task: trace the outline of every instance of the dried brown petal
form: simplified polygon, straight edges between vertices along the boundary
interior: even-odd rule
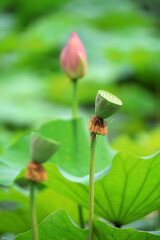
[[[27,179],[31,179],[30,180],[39,182],[47,180],[47,174],[45,168],[40,164],[36,162],[30,162],[27,169],[25,176]]]
[[[107,132],[107,126],[105,125],[106,121],[105,123],[104,119],[102,119],[97,116],[91,116],[90,120],[90,124],[88,130],[92,133],[96,134],[103,135],[103,136],[107,134],[108,130]]]

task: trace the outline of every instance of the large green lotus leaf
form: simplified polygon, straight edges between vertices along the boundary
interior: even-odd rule
[[[100,216],[108,220],[116,225],[124,225],[134,221],[141,218],[151,212],[160,207],[160,176],[159,172],[160,158],[160,153],[155,154],[155,155],[148,158],[140,158],[132,157],[124,153],[118,153],[114,158],[110,171],[108,174],[96,182],[95,183],[95,213]],[[48,174],[49,178],[46,184],[51,188],[69,198],[70,198],[79,204],[87,208],[88,208],[88,186],[86,185],[71,182],[66,179],[57,171],[56,167],[50,165],[47,169]]]
[[[39,234],[39,239],[42,240],[54,240],[52,239],[61,240],[87,240],[88,238],[88,230],[86,229],[81,229],[77,227],[64,210],[60,210],[56,212],[55,212],[50,215],[38,226]],[[105,223],[98,220],[95,220],[94,225],[94,235],[93,239],[96,240],[151,240],[158,240],[159,236],[155,235],[148,232],[140,232],[130,228],[125,229],[121,229],[115,228]],[[14,239],[17,240],[31,240],[32,238],[32,233],[33,232],[29,231],[28,232],[21,234],[20,234]],[[156,232],[154,232],[158,234],[160,233]]]
[[[95,185],[95,210],[96,214],[118,224],[126,224],[135,220],[147,214],[160,206],[159,199],[159,175],[158,168],[154,167],[154,165],[158,166],[159,162],[159,154],[152,157],[147,160],[145,159],[129,157],[128,155],[119,153],[114,159],[111,170],[101,181],[97,181]],[[29,157],[29,136],[26,136],[20,141],[9,150],[5,152],[5,159],[3,154],[1,158],[1,164],[7,163],[6,168],[1,170],[1,177],[2,183],[9,184],[25,166]],[[70,198],[77,203],[87,208],[88,208],[88,186],[71,182],[66,179],[56,170],[55,166],[51,165],[47,168],[49,177],[48,186],[49,186],[60,194]],[[99,159],[97,155],[96,161],[98,164]],[[51,128],[50,124],[49,133],[51,133]],[[41,128],[44,132],[45,127]],[[69,121],[61,121],[67,123]],[[69,176],[73,181],[73,177]],[[82,182],[83,178],[79,178]],[[21,161],[16,160],[21,158]],[[46,127],[48,130],[48,123]],[[16,147],[16,146],[18,146],[18,152]],[[58,160],[56,164],[59,164]]]
[[[96,220],[94,226],[94,236],[95,234],[94,240],[98,239],[99,240],[153,240],[151,239],[156,240],[160,239],[160,232],[158,231],[152,232],[138,231],[131,228],[122,229],[113,227],[103,222]]]
[[[89,134],[85,130],[83,122],[80,118],[76,120],[56,120],[44,125],[39,131],[44,137],[47,137],[59,142],[61,145],[61,147],[51,160],[51,161],[56,163],[63,171],[66,177],[74,181],[80,181],[78,182],[88,181],[89,168],[90,156],[90,143]],[[27,135],[19,139],[13,146],[12,146],[7,149],[0,157],[0,184],[5,185],[10,185],[15,178],[20,172],[24,168],[26,168],[27,164],[30,160],[29,150],[30,146],[30,137],[31,136]],[[97,178],[101,177],[104,173],[103,171],[110,163],[115,153],[113,150],[111,150],[104,137],[100,136],[97,142],[97,147],[96,156],[97,160],[95,168],[95,172],[97,173]]]
[[[28,208],[29,204],[29,200],[26,194],[21,194],[19,191],[12,188],[13,189],[4,189],[6,190],[0,189],[0,205],[8,203],[7,204],[8,206],[12,206],[14,204],[15,207],[13,208],[3,208],[2,206],[0,213],[0,218],[4,220],[2,222],[1,220],[0,228],[0,232],[1,234],[6,233],[18,233],[22,231],[26,231],[30,228],[29,217],[29,210]]]
[[[67,213],[63,210],[60,210],[50,215],[40,224],[38,229],[39,231],[39,240],[52,240],[54,239],[58,240],[66,239],[71,240],[83,239],[87,239],[87,230],[83,230],[79,228],[72,222]],[[31,231],[27,231],[29,232],[23,234],[19,234],[15,239],[16,240],[30,240],[32,239],[32,235]]]
[[[29,203],[29,192],[23,191],[21,189],[13,188],[5,190],[1,189],[0,192],[0,218],[4,220],[0,223],[0,234],[7,233],[17,233],[24,232],[30,229]],[[39,223],[52,212],[56,210],[61,208],[66,209],[69,214],[77,225],[79,221],[77,204],[73,201],[61,195],[50,189],[46,188],[37,192],[36,201],[37,219]],[[83,215],[85,223],[88,219],[88,212],[83,208]]]
[[[61,144],[61,147],[55,156],[54,161],[62,170],[71,175],[77,177],[77,180],[81,182],[83,180],[78,178],[84,177],[89,174],[90,156],[90,146],[89,131],[86,132],[86,128],[84,127],[84,123],[82,119],[78,119],[74,120],[58,120],[50,122],[42,126],[39,131],[42,136],[53,139]],[[113,157],[115,153],[108,145],[105,137],[99,136],[97,141],[96,158],[97,159],[95,167],[95,172],[97,173],[104,170],[110,164]]]
[[[30,135],[26,135],[18,140],[15,144],[9,147],[0,157],[0,184],[8,186],[11,185],[16,176],[18,175],[23,168],[26,168],[27,164],[30,160],[29,147],[30,149]]]

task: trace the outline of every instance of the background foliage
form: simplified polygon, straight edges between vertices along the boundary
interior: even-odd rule
[[[27,134],[33,129],[38,129],[44,122],[60,119],[71,119],[72,85],[59,67],[59,54],[72,31],[76,31],[84,43],[88,58],[88,72],[84,79],[80,79],[78,94],[80,105],[79,115],[85,119],[84,128],[79,141],[82,145],[84,137],[84,155],[78,155],[78,159],[81,159],[82,171],[78,172],[79,168],[72,157],[69,165],[59,159],[67,157],[67,147],[71,144],[74,149],[73,136],[65,138],[70,122],[55,121],[55,130],[58,123],[57,132],[53,129],[51,124],[46,125],[38,130],[45,135],[54,138],[64,144],[64,153],[61,149],[54,160],[62,172],[67,169],[68,174],[78,178],[76,181],[81,182],[83,177],[87,175],[89,164],[87,160],[89,156],[89,135],[87,131],[87,124],[89,116],[94,113],[94,101],[98,89],[104,89],[112,92],[122,99],[124,105],[113,119],[108,120],[108,138],[113,150],[105,146],[105,139],[99,138],[97,155],[101,154],[97,164],[96,173],[103,170],[108,166],[116,151],[124,151],[130,155],[144,157],[155,153],[160,150],[160,127],[159,123],[160,117],[160,69],[159,65],[160,59],[160,36],[159,32],[160,26],[160,0],[151,1],[147,0],[132,1],[128,0],[78,0],[74,1],[70,0],[35,0],[31,1],[23,0],[0,0],[0,7],[0,147],[1,156],[0,161],[0,180],[7,179],[8,183],[1,182],[0,195],[0,234],[4,240],[6,236],[12,240],[13,235],[30,229],[28,211],[28,190],[25,182],[17,180],[12,187],[6,187],[24,167],[29,158],[29,153],[27,149],[29,136],[25,136],[6,152],[6,148],[17,141],[22,135]],[[55,189],[54,185],[50,183],[47,187],[40,185],[37,198],[38,222],[40,222],[53,211],[61,208],[65,208],[74,221],[78,224],[76,201],[71,194],[62,194]],[[159,225],[158,213],[154,212],[146,218],[131,224],[136,228],[144,230],[156,230]],[[160,207],[160,201],[156,200],[154,206],[147,212],[147,203],[144,215]],[[85,221],[88,219],[87,206],[84,211]],[[154,182],[150,187],[151,191],[159,183]],[[145,197],[146,192],[144,188],[145,193],[141,195],[139,201],[143,201],[142,197]],[[108,181],[108,175],[99,181]],[[132,202],[134,198],[128,195],[128,201]],[[153,197],[159,198],[158,190]],[[131,162],[124,160],[127,167]],[[150,172],[153,177],[158,173]],[[129,218],[124,223],[126,224],[130,222]],[[68,154],[75,156],[73,151]],[[114,220],[112,215],[108,220]],[[142,166],[138,171],[143,171]],[[121,175],[122,180],[119,184],[124,183]],[[137,171],[135,177],[139,176]],[[115,204],[114,208],[120,206]],[[100,215],[98,209],[96,214]],[[140,203],[136,202],[135,207]],[[105,153],[108,157],[104,158]],[[87,181],[86,177],[83,182]],[[52,199],[56,199],[53,203]]]

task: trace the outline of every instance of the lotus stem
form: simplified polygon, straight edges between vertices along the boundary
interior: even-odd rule
[[[94,178],[95,162],[95,157],[96,141],[96,134],[91,134],[91,145],[90,149],[91,153],[90,158],[90,170],[89,187],[89,233],[88,240],[93,240],[93,229],[94,213]]]
[[[78,103],[77,90],[77,84],[78,82],[76,78],[74,81],[73,79],[73,94],[72,109],[72,114],[73,118],[77,118],[77,114],[78,110],[77,111],[78,107]]]
[[[37,225],[36,210],[35,194],[36,186],[36,182],[32,181],[30,181],[30,216],[31,220],[32,234],[32,239],[34,240],[38,240],[38,232]]]

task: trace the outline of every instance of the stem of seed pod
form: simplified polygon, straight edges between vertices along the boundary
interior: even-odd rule
[[[31,220],[32,234],[32,239],[34,240],[38,240],[38,231],[37,226],[36,211],[35,193],[36,187],[36,182],[35,182],[31,180],[30,183],[30,216]]]
[[[89,233],[88,240],[93,240],[93,229],[94,213],[94,177],[95,161],[95,157],[96,141],[96,134],[91,134],[91,140],[90,155],[91,153],[90,158],[90,171],[89,188]]]
[[[73,118],[77,118],[77,112],[78,104],[77,89],[77,83],[78,83],[77,79],[74,79],[73,82],[73,93],[72,108],[72,112]]]

